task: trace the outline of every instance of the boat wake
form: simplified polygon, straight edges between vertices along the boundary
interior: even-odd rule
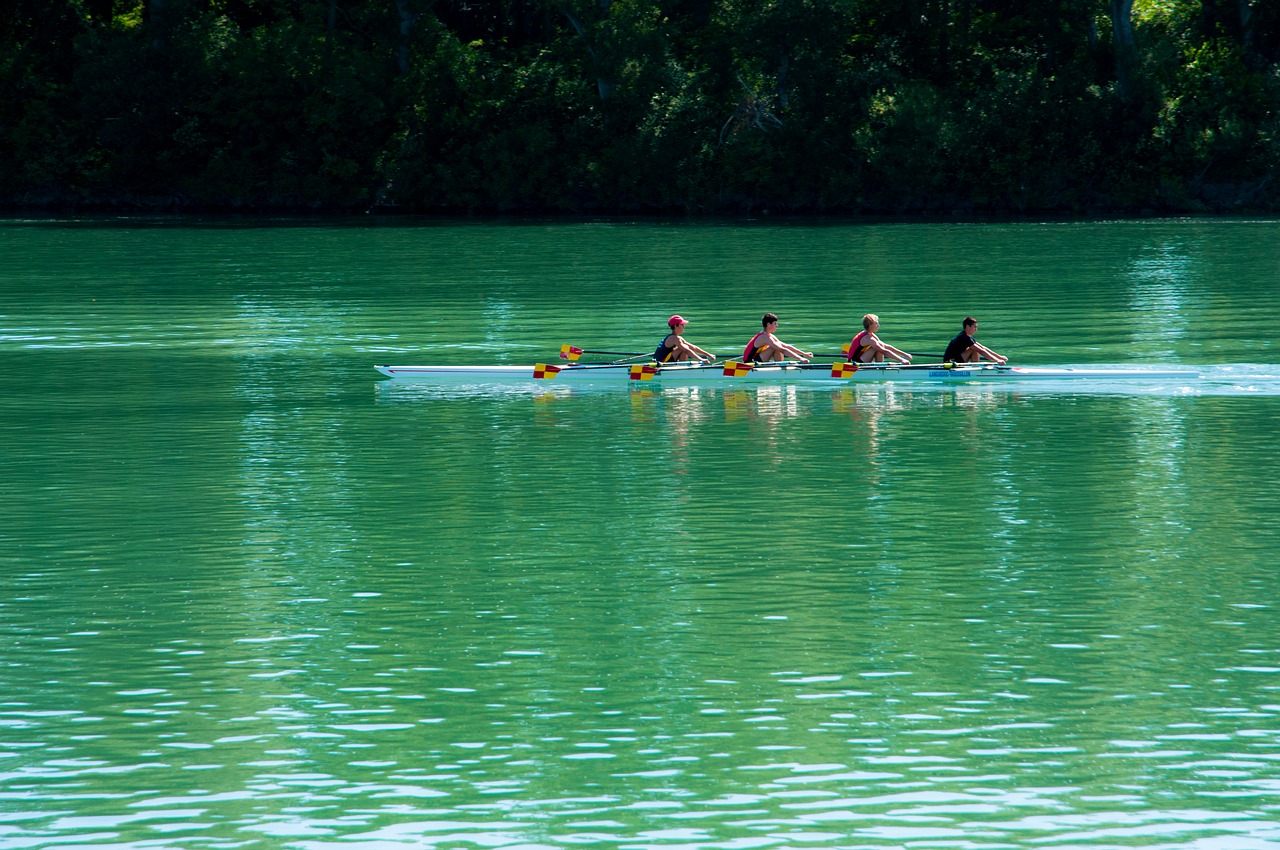
[[[1273,396],[1280,395],[1280,364],[1222,364],[1217,366],[1201,367],[1201,379],[1192,385],[1191,394],[1200,395],[1252,395]]]

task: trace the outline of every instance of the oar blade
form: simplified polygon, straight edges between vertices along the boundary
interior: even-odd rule
[[[851,362],[837,362],[832,364],[831,369],[831,378],[843,379],[852,377],[858,370],[858,365]]]
[[[582,355],[600,355],[630,358],[646,357],[650,356],[644,353],[586,349],[568,344],[565,344],[561,347],[559,356],[563,359],[574,361],[578,360]]]
[[[534,365],[533,377],[536,379],[543,379],[547,380],[554,379],[564,367],[553,365],[539,363]]]

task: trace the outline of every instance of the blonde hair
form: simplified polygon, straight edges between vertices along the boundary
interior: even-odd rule
[[[862,319],[862,323],[864,330],[870,330],[872,324],[879,324],[879,317],[875,314],[867,313]]]

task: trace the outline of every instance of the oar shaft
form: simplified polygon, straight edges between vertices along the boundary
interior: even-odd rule
[[[628,358],[649,357],[651,353],[637,352],[627,352],[604,350],[581,349],[581,354],[611,356]],[[842,353],[818,353],[813,355],[811,359],[829,359],[837,361],[845,361],[848,355]],[[935,353],[926,353],[910,352],[911,356],[936,359],[940,361],[943,355]],[[875,365],[858,363],[859,366]]]
[[[819,353],[812,356],[816,358],[830,358],[839,360],[843,360],[847,358],[847,353]],[[920,357],[931,358],[941,360],[943,355],[939,353],[931,353],[907,352],[913,357]]]

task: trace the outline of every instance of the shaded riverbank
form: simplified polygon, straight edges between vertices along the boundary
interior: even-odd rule
[[[0,27],[0,203],[21,210],[402,212],[449,214],[928,214],[1188,214],[1275,210],[1280,202],[1280,6],[1260,3],[1158,3],[1029,2],[1014,11],[979,4],[853,0],[793,5],[709,2],[598,4],[590,9],[541,2],[204,4],[183,0],[21,2]]]

